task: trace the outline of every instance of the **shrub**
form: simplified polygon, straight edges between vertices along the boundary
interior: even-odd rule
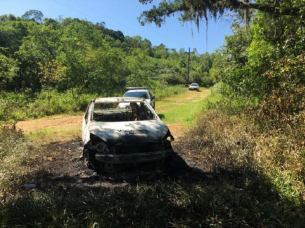
[[[169,97],[173,95],[185,92],[185,86],[180,85],[174,86],[163,85],[159,84],[159,85],[152,89],[152,91],[155,96],[157,100],[161,100],[163,98]]]

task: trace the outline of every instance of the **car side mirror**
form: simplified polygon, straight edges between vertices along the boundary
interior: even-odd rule
[[[155,96],[152,96],[152,99],[155,99]]]

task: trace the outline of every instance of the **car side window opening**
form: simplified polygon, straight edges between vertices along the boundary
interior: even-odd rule
[[[84,118],[86,125],[88,122],[89,109],[90,105],[88,105]]]
[[[92,110],[94,106],[94,104],[92,101],[88,106],[85,116],[85,120],[87,124],[89,120],[92,119]]]
[[[154,119],[154,115],[151,111],[146,105],[145,107],[143,103],[143,108],[145,111],[147,120],[148,119]]]

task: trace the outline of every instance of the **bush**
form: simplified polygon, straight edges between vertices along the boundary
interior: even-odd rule
[[[77,112],[84,112],[90,100],[99,95],[93,94],[82,94],[75,97],[70,90],[64,93],[60,93],[55,90],[48,90],[35,94],[32,98],[32,96],[25,93],[16,94],[4,93],[6,94],[1,94],[2,98],[0,101],[1,110],[0,108],[0,119],[5,122],[12,121],[10,122],[17,121],[32,118],[36,118],[53,115],[66,113],[73,114]]]
[[[152,89],[152,93],[155,95],[156,99],[156,100],[160,100],[164,98],[169,97],[173,95],[182,93],[186,91],[185,86],[179,85],[175,86],[171,86],[158,84],[155,88]]]
[[[2,93],[0,97],[0,119],[4,122],[12,121],[10,122],[18,121],[26,119],[35,118],[60,114],[74,114],[78,112],[83,113],[86,109],[88,104],[91,99],[96,97],[103,96],[102,94],[78,94],[77,96],[70,91],[68,91],[61,93],[56,90],[45,90],[38,93],[33,96],[26,93],[15,94],[11,93]],[[157,100],[162,98],[167,97],[180,93],[185,92],[185,86],[171,86],[163,85],[157,82],[151,89]],[[116,96],[120,96],[118,93]],[[122,92],[121,96],[124,94]]]
[[[27,116],[31,118],[35,118],[52,115],[66,113],[72,113],[81,111],[85,111],[89,101],[97,95],[81,95],[74,97],[72,93],[68,91],[64,93],[59,93],[55,90],[52,91],[43,91],[37,95],[35,100],[31,103],[28,106],[27,112]]]

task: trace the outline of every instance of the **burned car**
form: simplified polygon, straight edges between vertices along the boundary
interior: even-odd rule
[[[96,98],[91,100],[83,117],[82,130],[82,139],[84,147],[83,152],[84,163],[90,168],[96,171],[100,171],[112,169],[117,165],[133,163],[139,163],[157,161],[165,161],[169,160],[173,154],[171,143],[174,139],[166,125],[161,120],[149,103],[144,98],[122,97],[111,97],[107,98]]]

